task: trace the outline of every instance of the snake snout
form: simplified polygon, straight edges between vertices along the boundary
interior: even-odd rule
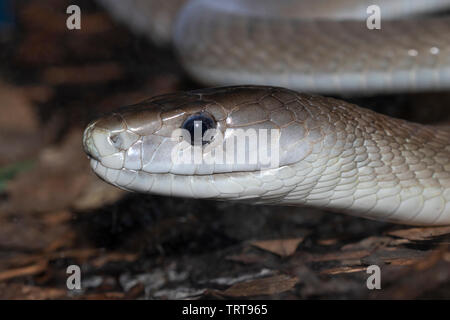
[[[94,143],[93,137],[93,133],[95,128],[95,122],[93,122],[88,125],[84,131],[83,136],[83,148],[88,157],[100,161],[100,155]]]
[[[113,115],[91,122],[86,128],[83,135],[83,147],[88,156],[96,160],[100,161],[105,157],[117,153],[121,151],[119,138],[119,134],[125,130],[125,127],[121,119]]]
[[[125,159],[127,154],[130,158],[130,150],[135,143],[140,139],[139,135],[134,133],[128,129],[125,123],[120,116],[114,114],[100,119],[89,124],[85,130],[83,136],[83,146],[86,153],[90,158],[101,162],[103,166],[113,169],[120,169],[126,167]]]

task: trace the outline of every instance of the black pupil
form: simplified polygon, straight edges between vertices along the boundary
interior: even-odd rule
[[[205,132],[210,129],[215,128],[215,124],[213,119],[209,116],[204,114],[197,114],[191,116],[183,122],[182,128],[188,131],[190,135],[190,141],[192,145],[205,145],[211,141],[206,137],[204,137]],[[197,130],[197,136],[194,135]],[[201,131],[199,130],[201,125]]]

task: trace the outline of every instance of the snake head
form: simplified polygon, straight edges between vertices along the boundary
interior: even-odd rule
[[[303,102],[291,91],[279,88],[250,86],[241,86],[208,89],[158,96],[133,106],[120,109],[89,124],[84,132],[83,145],[95,173],[107,182],[127,190],[158,194],[221,199],[255,197],[262,195],[273,195],[273,188],[283,193],[293,188],[294,183],[283,188],[280,181],[271,181],[279,174],[287,178],[295,175],[295,171],[288,166],[300,161],[311,153],[315,144],[322,139],[321,133],[313,121],[307,121],[308,112],[299,107]],[[315,127],[308,129],[308,125]]]

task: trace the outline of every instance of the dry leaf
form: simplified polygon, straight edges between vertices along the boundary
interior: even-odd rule
[[[250,243],[251,245],[266,251],[273,253],[282,257],[290,256],[294,254],[298,246],[304,239],[303,236],[302,238],[284,239],[274,240],[254,241]]]
[[[423,240],[428,240],[431,238],[447,234],[450,234],[450,226],[446,226],[442,227],[436,227],[418,228],[414,228],[398,230],[388,232],[389,235],[398,237],[410,240],[422,241]]]
[[[221,293],[226,296],[233,297],[246,297],[253,296],[272,295],[280,293],[291,290],[298,282],[300,280],[296,277],[292,277],[285,275],[279,275],[271,277],[265,278],[243,282],[238,283],[227,289]]]

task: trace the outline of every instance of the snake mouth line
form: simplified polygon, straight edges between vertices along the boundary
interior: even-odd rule
[[[140,172],[151,175],[156,176],[163,176],[167,175],[185,177],[196,177],[194,176],[202,177],[214,175],[218,175],[225,174],[223,175],[238,174],[264,174],[267,172],[273,172],[273,170],[279,170],[287,166],[284,166],[273,168],[257,170],[243,171],[242,170],[236,171],[224,172],[220,172],[209,174],[208,173],[202,174],[184,174],[168,172],[149,172],[139,169],[130,169],[123,167],[119,169],[107,167],[98,159],[92,156],[87,156],[91,162],[91,166],[94,172],[99,163],[105,168],[109,170],[114,170],[119,171],[124,170],[137,173]]]

